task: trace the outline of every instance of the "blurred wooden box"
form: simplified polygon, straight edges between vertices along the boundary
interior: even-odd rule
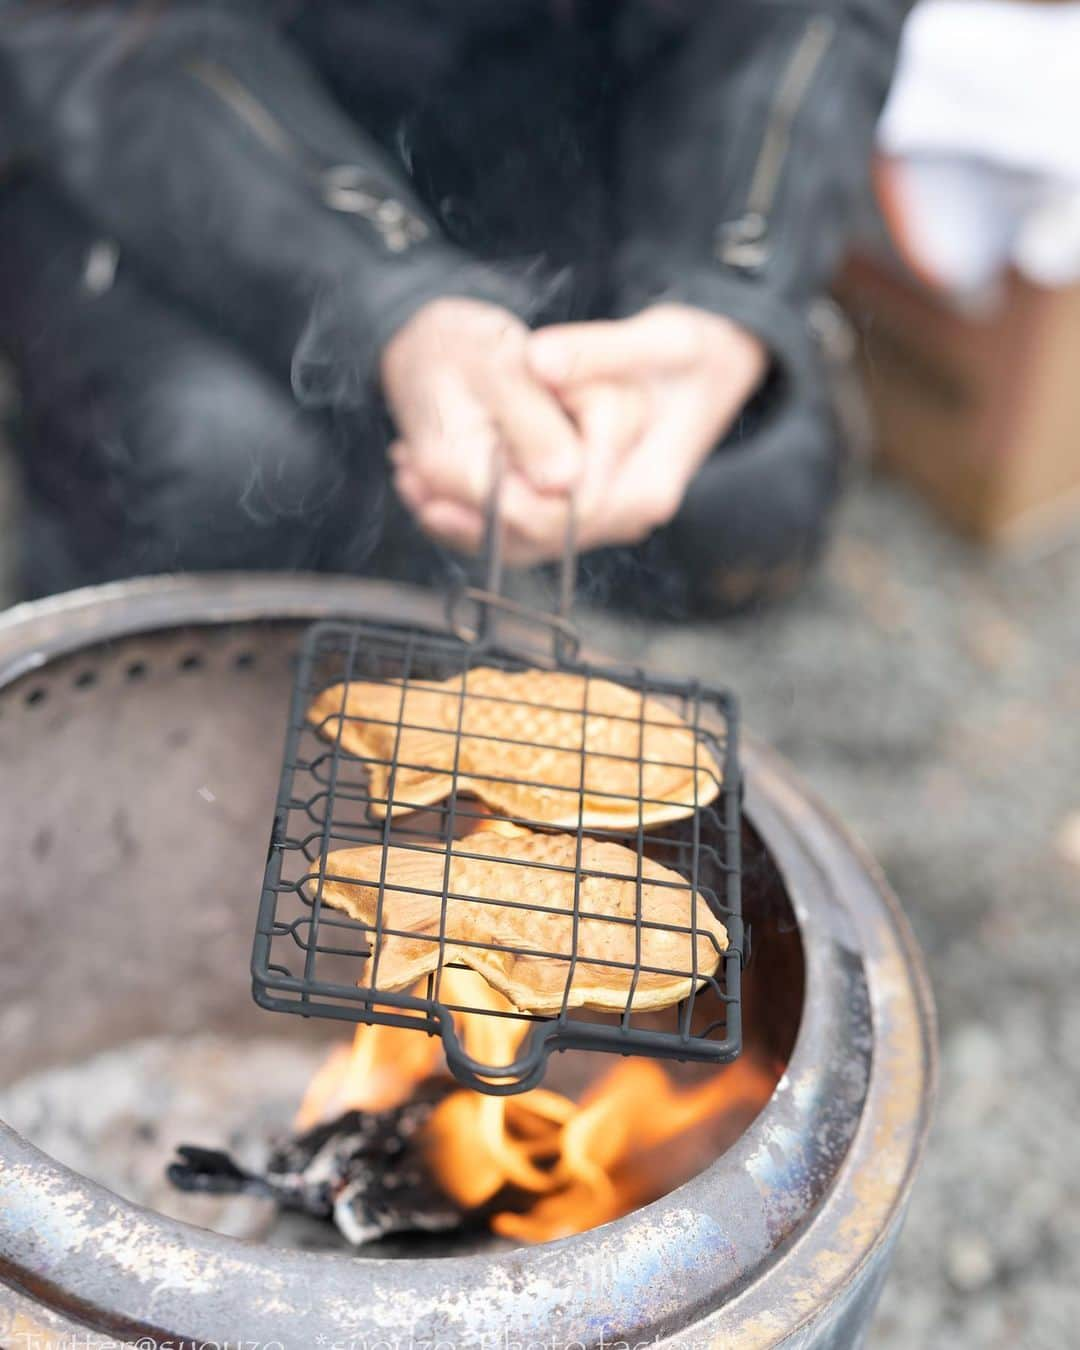
[[[886,461],[914,484],[958,528],[987,542],[1023,542],[1080,524],[1080,285],[1048,291],[1012,275],[992,313],[979,317],[963,314],[898,268],[856,257],[844,268],[837,294],[859,330],[864,376],[875,418],[879,450]]]

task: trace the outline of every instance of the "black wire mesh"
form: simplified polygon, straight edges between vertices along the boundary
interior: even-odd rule
[[[515,883],[487,898],[453,890],[458,862],[493,861],[493,855],[466,839],[480,829],[546,831],[534,818],[500,811],[480,798],[486,786],[534,791],[549,785],[513,772],[514,761],[565,746],[476,732],[476,704],[498,706],[501,721],[513,723],[517,711],[566,714],[566,707],[471,692],[480,667],[515,673],[530,667],[512,653],[446,636],[368,624],[327,622],[313,626],[304,637],[292,699],[284,762],[253,950],[253,992],[257,1002],[268,1009],[349,1021],[407,1027],[441,1037],[449,1069],[466,1085],[491,1093],[519,1092],[539,1082],[551,1051],[573,1048],[726,1063],[741,1049],[740,990],[742,950],[738,718],[732,695],[691,681],[654,678],[640,668],[602,667],[574,660],[557,666],[581,679],[582,699],[577,824],[558,831],[573,841],[571,864],[497,855],[501,876]],[[638,794],[609,793],[614,809],[632,808],[637,824],[628,829],[594,828],[585,822],[587,711],[598,679],[623,685],[641,695],[636,720]],[[646,733],[654,725],[646,700],[658,700],[682,716],[693,738],[694,801],[699,799],[699,777],[721,767],[718,793],[680,820],[659,826],[642,823]],[[560,1007],[542,1015],[501,1001],[463,1002],[443,973],[494,952],[500,960],[553,962],[565,975]],[[425,726],[404,718],[409,692],[455,678],[457,711],[452,765],[415,764],[398,754],[404,738]],[[352,717],[343,702],[316,727],[307,718],[314,698],[326,689],[361,682],[393,691],[394,716],[363,721],[382,726],[386,753],[353,755],[341,742]],[[526,1034],[511,1063],[490,1064],[470,1052],[461,1035],[463,1014],[514,1020]],[[411,989],[380,988],[379,962],[384,942],[431,943],[431,970]],[[621,1010],[600,1013],[574,1006],[571,992],[585,969],[626,994]],[[412,804],[394,781],[407,770],[436,769],[447,776],[442,800]],[[686,979],[689,992],[681,1002],[659,1011],[634,1007],[636,993],[648,980]],[[634,887],[633,914],[620,916],[582,904],[594,881]],[[498,771],[463,775],[459,762],[466,708],[473,714],[467,740],[489,743]],[[326,891],[344,881],[377,897],[367,923],[330,904]],[[642,952],[661,931],[682,941],[690,961],[686,968],[649,964]],[[489,941],[476,917],[483,906],[516,911],[518,940]],[[685,916],[660,920],[643,913],[643,887],[666,887]],[[337,873],[328,861],[336,851],[377,844],[365,873]],[[606,924],[623,926],[613,945],[633,929],[633,953],[598,954],[595,937]],[[388,857],[422,856],[431,878],[388,875]],[[590,867],[591,840],[622,844],[615,869]],[[429,931],[394,925],[400,907],[427,912]],[[724,924],[728,945],[721,950],[710,915]],[[372,782],[381,766],[387,781],[380,795]],[[647,859],[669,870],[659,882]],[[553,928],[570,940],[544,943]],[[594,940],[587,951],[580,945],[587,930]],[[648,766],[665,765],[650,753]]]

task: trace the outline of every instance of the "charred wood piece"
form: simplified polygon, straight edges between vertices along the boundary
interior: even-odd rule
[[[245,1171],[225,1152],[189,1145],[178,1146],[177,1159],[168,1165],[167,1177],[178,1189],[215,1194],[248,1194],[272,1198],[279,1206],[331,1220],[350,1244],[357,1246],[393,1234],[449,1231],[463,1225],[465,1213],[439,1189],[425,1161],[418,1137],[438,1102],[453,1088],[448,1082],[434,1081],[421,1086],[407,1103],[381,1111],[348,1111],[332,1122],[324,1123],[275,1145],[262,1172]]]

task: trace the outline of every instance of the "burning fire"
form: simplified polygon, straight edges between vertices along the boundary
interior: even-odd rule
[[[525,1242],[541,1242],[577,1233],[617,1217],[654,1198],[670,1185],[685,1179],[685,1174],[670,1176],[670,1158],[661,1154],[662,1146],[722,1117],[750,1118],[770,1096],[777,1078],[774,1070],[745,1056],[697,1086],[677,1087],[655,1060],[626,1058],[595,1083],[578,1102],[542,1087],[509,1097],[495,1097],[465,1089],[451,1093],[436,1106],[426,1129],[426,1153],[434,1178],[449,1196],[469,1210],[491,1203],[506,1187],[518,1192],[525,1209],[493,1213],[490,1223],[496,1233]],[[297,1116],[297,1129],[306,1129],[351,1109],[386,1109],[405,1102],[423,1079],[442,1070],[441,1041],[403,1028],[361,1024],[350,1047],[338,1046],[312,1080]],[[524,1021],[474,1013],[457,1015],[458,1030],[468,1053],[489,1064],[510,1064],[529,1027]],[[440,996],[447,1003],[505,1013],[512,1006],[473,971],[444,969]]]

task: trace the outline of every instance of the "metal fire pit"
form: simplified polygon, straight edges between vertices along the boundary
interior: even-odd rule
[[[0,1123],[0,1345],[78,1347],[246,1345],[261,1349],[471,1347],[629,1345],[843,1347],[858,1345],[879,1291],[925,1137],[934,1081],[933,1012],[920,959],[898,907],[871,863],[771,754],[751,741],[744,749],[747,823],[797,922],[805,993],[788,1068],[767,1105],[737,1143],[691,1181],[613,1224],[539,1247],[442,1258],[378,1259],[285,1250],[219,1236],[134,1206],[59,1164]],[[293,657],[301,628],[316,617],[361,617],[437,628],[441,609],[433,597],[403,587],[306,577],[238,576],[128,582],[18,608],[0,618],[0,760],[4,773],[0,902],[0,1078],[7,1080],[141,1036],[211,1029],[326,1036],[318,1025],[271,1017],[251,1004],[245,962]],[[746,1022],[764,1016],[768,987],[747,1003]],[[776,1000],[791,1000],[792,989],[772,980]]]

